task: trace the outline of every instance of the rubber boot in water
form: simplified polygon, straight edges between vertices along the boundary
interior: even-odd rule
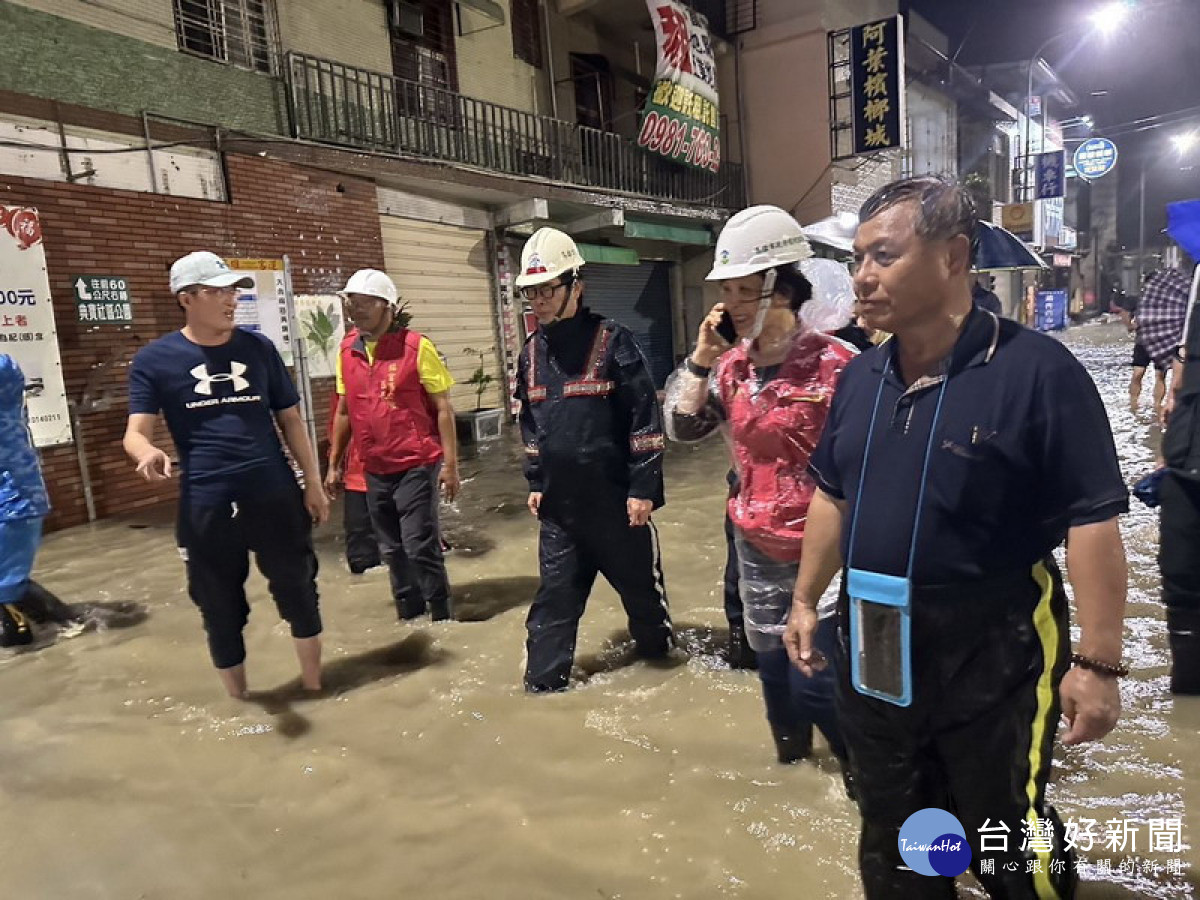
[[[0,647],[11,647],[31,644],[33,640],[32,628],[29,619],[13,604],[0,604]]]
[[[792,764],[808,757],[812,754],[813,738],[813,729],[811,723],[805,723],[790,730],[783,730],[772,726],[772,732],[777,752],[777,760],[783,764]]]
[[[1172,658],[1170,690],[1175,694],[1193,695],[1200,694],[1200,609],[1190,609],[1168,608],[1166,613],[1169,644]]]
[[[756,652],[751,648],[745,635],[743,622],[730,622],[730,632],[727,659],[731,669],[742,669],[753,670],[758,668]]]

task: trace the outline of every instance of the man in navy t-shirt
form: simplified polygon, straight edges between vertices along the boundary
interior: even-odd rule
[[[278,352],[266,337],[234,327],[238,287],[254,285],[211,252],[193,252],[173,263],[169,281],[187,320],[184,328],[151,342],[135,356],[130,372],[130,414],[123,445],[144,478],[156,482],[172,477],[171,459],[154,443],[156,418],[161,411],[178,451],[182,473],[176,538],[186,563],[190,597],[202,613],[212,659],[230,696],[246,696],[245,651],[242,633],[250,612],[244,590],[252,550],[282,617],[290,623],[305,689],[320,690],[320,621],[316,584],[317,563],[311,537],[312,524],[324,522],[329,512],[315,457],[298,405],[299,397]],[[283,452],[279,432],[302,471],[305,485],[302,491]]]

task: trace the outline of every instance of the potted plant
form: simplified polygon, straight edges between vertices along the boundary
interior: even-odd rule
[[[496,379],[487,371],[485,365],[488,355],[494,353],[494,347],[481,350],[472,348],[465,348],[464,353],[477,357],[479,365],[464,383],[474,387],[476,395],[476,406],[474,410],[456,413],[460,440],[466,443],[475,443],[498,439],[500,435],[503,410],[499,408],[482,406],[484,393]]]

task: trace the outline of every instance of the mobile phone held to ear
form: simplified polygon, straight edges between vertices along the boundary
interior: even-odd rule
[[[727,311],[723,313],[719,323],[715,329],[716,333],[729,344],[735,344],[737,340],[737,334],[734,322],[730,314]]]

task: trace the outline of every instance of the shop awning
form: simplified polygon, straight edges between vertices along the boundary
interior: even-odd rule
[[[625,218],[624,233],[626,237],[665,241],[678,244],[689,244],[707,246],[712,244],[712,233],[705,228],[670,225],[649,221]]]
[[[581,243],[576,245],[586,262],[634,266],[639,265],[640,260],[636,251],[627,248]]]

